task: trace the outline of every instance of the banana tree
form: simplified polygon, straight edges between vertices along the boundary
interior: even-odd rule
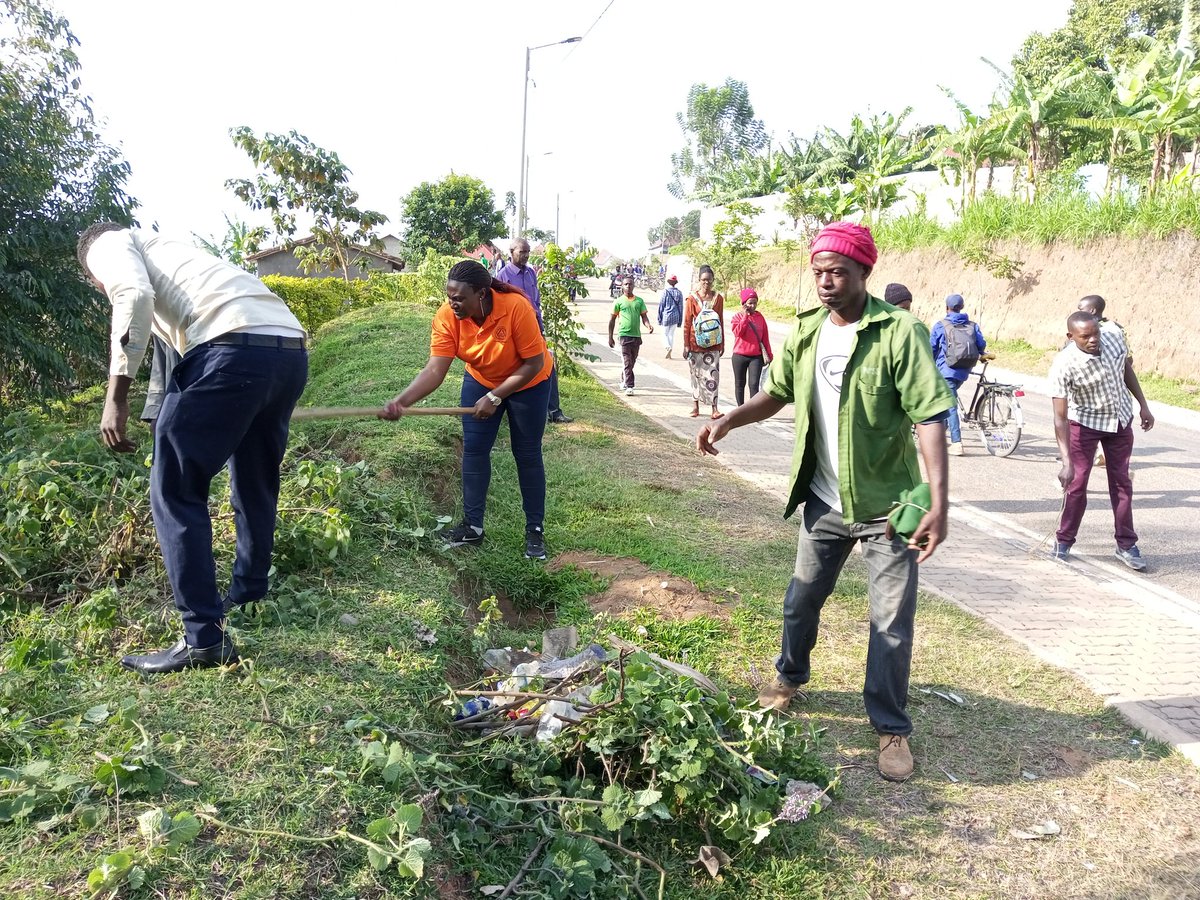
[[[1148,189],[1153,194],[1163,182],[1170,179],[1181,141],[1190,139],[1194,142],[1200,133],[1200,73],[1195,50],[1187,40],[1172,48],[1161,41],[1145,38],[1145,54],[1119,71],[1114,78],[1114,91],[1117,101],[1130,112],[1113,123],[1119,126],[1148,140],[1152,151],[1152,158]]]
[[[1023,150],[1005,137],[1006,129],[999,126],[987,116],[975,113],[945,87],[940,88],[955,105],[959,113],[960,123],[956,130],[942,132],[934,140],[934,149],[931,159],[945,177],[947,171],[954,173],[954,183],[962,186],[960,213],[977,199],[977,182],[979,170],[987,163],[989,171],[985,191],[991,189],[993,173],[996,164],[1024,158]]]
[[[1081,88],[1092,75],[1083,60],[1077,60],[1058,72],[1046,84],[1036,85],[1020,72],[1009,74],[985,59],[1000,75],[1006,92],[1003,98],[993,101],[989,121],[1002,130],[1003,139],[1021,146],[1024,152],[1028,181],[1036,188],[1038,175],[1055,165],[1055,142],[1059,129],[1085,108],[1086,104]]]

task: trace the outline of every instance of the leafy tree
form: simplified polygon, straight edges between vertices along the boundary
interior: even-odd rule
[[[1184,0],[1074,0],[1066,24],[1049,34],[1032,33],[1013,60],[1014,72],[1036,86],[1046,84],[1059,72],[1077,60],[1092,60],[1096,63],[1109,58],[1116,66],[1129,56],[1139,54],[1136,36],[1142,34],[1170,41],[1174,40],[1178,32]]]
[[[689,240],[698,239],[700,235],[700,209],[690,211],[683,217],[669,217],[657,226],[650,227],[647,232],[647,243],[652,246],[660,245],[667,249]]]
[[[552,231],[535,227],[526,227],[524,237],[532,243],[546,243],[556,241],[555,233]]]
[[[89,97],[81,93],[76,39],[67,22],[36,0],[6,0],[0,7],[0,341],[0,406],[60,394],[78,382],[101,375],[108,341],[107,304],[83,279],[74,255],[77,236],[88,224],[104,219],[131,225],[136,202],[124,192],[130,168],[118,151],[99,138]]]
[[[744,201],[737,201],[726,206],[726,217],[713,226],[713,241],[704,243],[696,241],[689,250],[689,255],[713,268],[717,283],[727,292],[745,286],[746,277],[755,262],[754,249],[760,240],[753,230],[753,218],[761,213],[762,209]]]
[[[211,254],[249,271],[254,271],[254,265],[246,259],[256,253],[266,237],[266,229],[260,226],[253,228],[243,221],[236,219],[232,219],[225,215],[226,232],[219,240],[215,237],[205,238],[193,233],[197,245]]]
[[[729,78],[723,85],[711,88],[701,83],[694,84],[688,92],[686,111],[676,114],[677,121],[685,136],[685,146],[680,152],[672,155],[673,178],[668,187],[675,197],[695,196],[708,189],[715,173],[734,164],[746,154],[753,154],[769,145],[764,123],[755,118],[746,83]]]
[[[595,358],[583,352],[588,342],[581,334],[582,323],[576,319],[572,301],[573,297],[586,298],[588,293],[582,279],[599,275],[594,262],[595,250],[589,247],[572,247],[562,248],[552,242],[546,248],[541,264],[538,279],[545,338],[561,372],[575,372],[577,365],[572,357]]]
[[[285,135],[267,133],[259,139],[248,126],[241,126],[230,130],[234,144],[247,153],[259,170],[254,179],[229,179],[225,185],[255,211],[266,210],[270,215],[274,232],[293,251],[304,272],[323,270],[340,273],[348,281],[351,251],[355,247],[383,248],[373,229],[387,221],[385,214],[371,210],[360,210],[356,205],[360,196],[347,184],[351,171],[335,153],[322,148],[294,130]],[[295,245],[298,217],[302,211],[312,218],[311,233],[316,240],[310,244]]]
[[[480,179],[453,173],[438,182],[424,182],[412,190],[402,201],[402,219],[405,230],[405,259],[416,260],[423,258],[427,249],[448,255],[471,250],[487,241],[506,234],[504,211],[496,209],[494,195]]]

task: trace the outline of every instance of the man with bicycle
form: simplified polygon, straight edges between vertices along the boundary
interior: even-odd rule
[[[949,455],[964,456],[964,449],[961,440],[961,424],[958,412],[958,391],[968,378],[973,368],[986,349],[986,342],[977,324],[971,321],[963,310],[964,298],[955,292],[946,298],[946,317],[933,325],[930,336],[931,346],[936,364],[955,398],[955,404],[949,409],[948,426],[950,443]]]
[[[726,416],[700,428],[696,444],[701,453],[716,454],[715,445],[730,429],[768,419],[793,402],[796,422],[791,491],[784,517],[804,506],[794,572],[783,604],[783,636],[775,681],[761,689],[759,704],[783,711],[809,678],[821,611],[854,545],[860,543],[868,574],[870,631],[863,696],[868,718],[879,737],[879,771],[887,780],[904,781],[914,772],[908,738],[913,725],[906,711],[917,593],[917,564],[928,559],[946,537],[948,494],[944,417],[953,400],[932,359],[927,328],[915,317],[867,294],[866,283],[878,256],[869,229],[841,221],[823,229],[812,244],[810,262],[821,306],[803,312],[772,366],[765,388]],[[893,505],[922,482],[910,429],[915,422],[931,498],[910,537],[893,534],[886,518]]]

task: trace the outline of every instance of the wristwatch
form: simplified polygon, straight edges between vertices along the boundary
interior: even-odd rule
[[[487,399],[491,401],[493,405],[498,407],[502,403],[502,399],[497,396],[492,392],[488,391],[486,395]]]

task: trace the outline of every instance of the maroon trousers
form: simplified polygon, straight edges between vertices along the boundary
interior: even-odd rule
[[[1069,546],[1074,544],[1080,523],[1087,505],[1087,490],[1097,445],[1102,446],[1105,454],[1110,497],[1115,523],[1115,538],[1118,549],[1127,549],[1137,544],[1137,535],[1134,529],[1132,509],[1132,483],[1129,472],[1129,464],[1134,442],[1132,422],[1117,432],[1111,433],[1091,429],[1072,421],[1069,425],[1070,432],[1069,445],[1070,459],[1074,469],[1074,479],[1066,491],[1065,503],[1056,537],[1059,543]]]

